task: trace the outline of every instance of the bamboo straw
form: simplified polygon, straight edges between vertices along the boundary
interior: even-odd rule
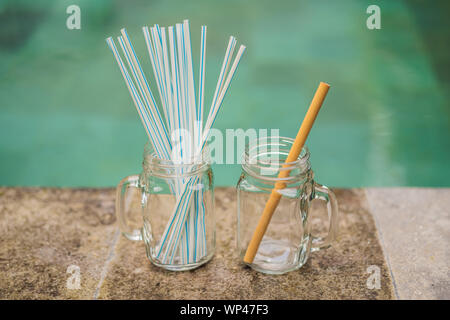
[[[328,91],[330,86],[324,82],[320,82],[319,86],[315,94],[303,121],[293,144],[284,165],[285,167],[289,163],[297,160],[311,129]],[[270,222],[271,218],[279,203],[281,198],[281,194],[279,190],[285,188],[285,183],[281,182],[280,184],[278,181],[272,191],[269,199],[266,204],[261,217],[254,232],[244,257],[244,262],[252,264],[262,239]],[[285,178],[289,176],[290,170],[281,170],[277,178]]]

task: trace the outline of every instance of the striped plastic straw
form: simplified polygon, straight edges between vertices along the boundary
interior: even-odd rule
[[[235,37],[230,37],[207,118],[204,124],[204,100],[206,57],[206,26],[201,27],[198,92],[196,97],[196,85],[194,79],[194,65],[192,55],[192,45],[189,22],[185,19],[183,22],[167,28],[156,25],[150,28],[145,25],[142,29],[159,97],[160,106],[159,108],[130,39],[125,29],[121,29],[121,36],[117,37],[122,53],[122,57],[111,37],[106,39],[120,70],[146,132],[157,156],[162,159],[171,160],[175,163],[189,164],[170,187],[176,199],[176,203],[157,247],[157,258],[164,264],[182,264],[197,263],[208,254],[205,212],[206,211],[202,188],[193,188],[199,181],[199,175],[184,179],[182,173],[186,173],[195,168],[197,159],[203,159],[203,154],[210,130],[213,126],[245,49],[242,45],[232,60],[236,42]],[[122,60],[123,55],[126,65]]]

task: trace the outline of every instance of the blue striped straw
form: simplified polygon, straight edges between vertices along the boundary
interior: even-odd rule
[[[227,77],[222,90],[220,93],[215,105],[211,107],[215,112],[209,114],[202,141],[202,145],[200,149],[203,150],[206,143],[208,137],[209,131],[216,118],[218,112],[222,104],[225,95],[228,89],[230,83],[236,71],[243,53],[245,50],[245,46],[241,46],[237,55],[233,63],[233,65]],[[179,232],[181,231],[176,231],[177,228],[175,228],[175,232],[176,236],[175,241],[175,246],[177,245],[179,238]],[[180,207],[176,205],[175,210],[172,216],[173,218],[177,217],[178,212],[177,211]],[[194,180],[193,184],[198,182],[198,177],[194,177],[189,180]],[[190,197],[190,193],[183,193],[183,196],[187,196]],[[184,202],[186,201],[180,198],[180,202]],[[183,222],[186,215],[182,215]],[[188,185],[192,182],[188,181]]]
[[[206,63],[205,59],[206,53],[206,39],[207,27],[202,25],[201,32],[201,47],[200,52],[201,50],[200,60],[199,83],[198,105],[197,119],[198,131],[197,144],[200,145],[200,139],[202,138],[203,120],[204,97],[205,75],[205,69]]]
[[[197,113],[196,101],[194,79],[193,62],[192,55],[191,42],[189,22],[188,20],[184,20],[183,24],[185,48],[186,63],[187,89],[187,100],[189,108],[188,109],[188,116],[187,118],[189,126],[190,144],[190,149],[191,153],[188,156],[192,158],[195,154],[194,148],[197,142],[195,138],[196,134],[195,129],[195,125],[197,117],[196,113]]]
[[[145,95],[142,96],[148,99],[144,99],[149,107],[151,113],[154,117],[158,130],[163,131],[163,139],[162,139],[164,146],[167,151],[171,149],[171,143],[166,129],[160,113],[156,106],[156,102],[151,92],[151,90],[143,72],[140,64],[136,54],[127,33],[124,27],[121,31],[126,47],[130,53],[132,64],[133,70],[138,76],[139,82],[143,82],[144,86],[141,84],[144,90]]]
[[[206,142],[211,124],[214,122],[215,118],[220,107],[228,87],[234,75],[241,57],[246,47],[241,46],[232,68],[231,74],[229,74],[225,83],[225,90],[222,90],[217,101],[217,104],[212,106],[212,108],[216,112],[210,113],[208,121],[207,121],[210,125],[205,127],[208,129],[204,132],[202,150]],[[179,206],[176,206],[175,212],[174,212],[173,216],[174,220],[177,216]],[[165,238],[164,238],[160,249],[162,249],[164,244]],[[199,180],[196,176],[195,178],[191,178],[191,180]],[[178,242],[179,236],[176,236],[176,243]],[[184,202],[184,200],[180,198],[180,202]],[[176,235],[180,231],[175,231]],[[183,196],[187,195],[184,192]],[[214,119],[211,119],[212,116]],[[187,194],[190,196],[190,193]],[[181,217],[184,218],[184,215]],[[197,181],[194,182],[197,183]]]
[[[116,60],[120,70],[124,78],[126,84],[137,110],[145,129],[155,151],[162,157],[162,150],[157,142],[154,138],[155,137],[154,128],[150,123],[148,114],[143,105],[135,87],[122,60],[113,40],[110,36],[107,40],[106,40]]]
[[[198,108],[197,113],[197,118],[196,145],[196,153],[200,144],[200,139],[202,138],[203,124],[204,93],[205,77],[205,69],[206,63],[205,59],[206,53],[206,37],[207,27],[202,25],[201,30],[200,62],[199,79]],[[204,224],[205,212],[203,202],[203,188],[195,193],[195,213],[196,211],[194,222],[195,236],[195,245],[194,260],[197,261],[199,257],[203,257],[204,253],[203,249],[206,245],[206,238],[202,228],[199,229],[199,218],[200,220],[201,228]]]
[[[170,69],[169,65],[170,65],[167,46],[166,29],[161,27],[162,38],[163,62],[166,87],[166,97],[168,105],[169,127],[171,133],[175,129],[173,121],[173,109],[174,111],[173,101],[172,97],[173,93],[171,82]]]
[[[150,58],[151,63],[158,90],[162,103],[164,104],[165,102],[163,90],[163,84],[162,75],[160,71],[159,66],[156,61],[156,55],[154,47],[150,38],[149,32],[148,31],[148,27],[143,27],[144,38],[146,43]],[[163,110],[165,114],[165,115],[167,119],[167,111],[163,104]]]
[[[242,45],[228,73],[236,42],[234,36],[230,38],[212,102],[205,125],[203,125],[206,47],[206,26],[202,26],[201,33],[199,76],[198,98],[196,98],[192,54],[191,37],[188,19],[181,24],[168,28],[169,40],[169,50],[167,46],[166,29],[156,24],[149,32],[148,27],[142,27],[155,79],[164,116],[160,112],[133,46],[125,29],[120,30],[122,35],[118,40],[129,69],[129,73],[112,39],[108,37],[107,42],[115,58],[156,155],[160,158],[175,161],[190,165],[180,167],[179,177],[169,184],[176,199],[175,206],[158,245],[156,256],[164,263],[195,263],[207,254],[206,209],[203,199],[204,193],[199,175],[185,178],[184,174],[194,170],[196,164],[188,162],[203,156],[203,151],[211,128],[215,121],[245,48]],[[173,134],[176,129],[181,129],[176,138]],[[188,130],[188,136],[182,136],[182,130]],[[179,144],[172,144],[172,138],[178,139]]]
[[[126,48],[122,37],[119,37],[119,43],[125,56],[127,62],[132,72],[134,78],[138,86],[141,96],[143,96],[143,91],[142,84],[139,80],[138,76],[136,75],[136,71],[131,60],[130,59],[130,55],[127,48]],[[156,139],[157,143],[158,141],[158,146],[161,151],[162,158],[169,159],[169,151],[167,150],[167,146],[164,142],[163,137],[159,130],[154,130]],[[145,102],[146,110],[148,110],[147,114],[149,114],[150,123],[153,124],[151,128],[157,128],[156,120],[150,108],[146,99],[141,99]]]
[[[163,52],[163,40],[162,31],[157,24],[152,28],[151,27],[153,41],[156,55],[156,59],[158,67],[158,69],[162,79],[162,92],[165,99],[161,98],[162,100],[163,108],[167,119],[170,113],[169,108],[170,108],[169,103],[167,88],[167,80],[165,74],[165,64]],[[164,31],[165,33],[165,29],[163,27]],[[169,124],[170,117],[168,121]]]
[[[231,36],[229,40],[228,46],[225,55],[224,59],[219,76],[212,102],[210,109],[210,114],[214,111],[214,107],[216,104],[218,96],[220,93],[223,87],[223,82],[225,78],[231,58],[233,54],[236,42],[235,38]]]

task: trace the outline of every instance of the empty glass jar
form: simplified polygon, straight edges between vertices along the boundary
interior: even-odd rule
[[[326,187],[314,181],[310,161],[310,153],[305,146],[297,160],[286,164],[285,162],[294,140],[289,138],[279,137],[271,137],[257,140],[246,147],[243,158],[242,171],[237,187],[238,202],[237,239],[237,247],[240,258],[242,262],[248,246],[265,206],[272,192],[277,192],[281,194],[281,199],[276,208],[253,261],[249,266],[258,271],[271,274],[279,274],[298,269],[306,263],[310,252],[329,247],[337,233],[338,211],[336,198],[333,192]],[[328,233],[324,238],[316,237],[311,234],[311,227],[310,206],[313,199],[325,200],[327,207],[329,220]],[[279,178],[280,170],[289,170],[289,176],[285,178]]]

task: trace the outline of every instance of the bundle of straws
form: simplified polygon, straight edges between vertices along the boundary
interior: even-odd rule
[[[195,87],[189,21],[185,20],[181,23],[167,28],[168,34],[167,40],[166,28],[155,25],[149,29],[146,25],[142,28],[160,100],[159,108],[130,39],[125,29],[121,29],[121,36],[117,37],[126,66],[112,38],[106,40],[116,60],[149,139],[158,158],[184,164],[190,164],[194,159],[201,160],[210,129],[214,123],[228,89],[245,50],[245,46],[241,45],[231,64],[236,44],[236,38],[230,37],[207,118],[205,124],[203,118],[204,104],[206,37],[207,27],[201,26],[201,35],[198,94]],[[195,263],[207,255],[205,221],[205,208],[203,202],[202,190],[193,187],[200,181],[198,176],[184,178],[180,176],[170,188],[176,198],[176,202],[159,243],[155,257],[163,263]]]

